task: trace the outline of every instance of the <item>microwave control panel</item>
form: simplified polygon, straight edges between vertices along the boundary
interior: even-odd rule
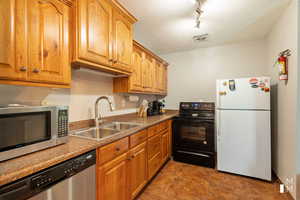
[[[68,135],[68,110],[59,110],[58,113],[58,137],[63,137]]]

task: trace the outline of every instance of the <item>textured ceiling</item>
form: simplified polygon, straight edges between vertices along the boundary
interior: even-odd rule
[[[119,0],[123,6],[127,8],[133,15],[137,17],[139,21],[135,25],[135,39],[157,53],[161,54],[198,48],[212,46],[241,41],[258,39],[266,36],[269,32],[274,24],[281,14],[283,9],[287,6],[290,0],[207,0],[203,8],[204,13],[201,17],[201,22],[200,29],[195,28],[195,21],[194,12],[196,4],[194,0]],[[199,42],[194,42],[192,38],[195,35],[208,33],[209,37],[207,41]]]

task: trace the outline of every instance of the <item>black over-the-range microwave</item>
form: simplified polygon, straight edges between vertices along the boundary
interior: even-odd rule
[[[0,161],[11,159],[23,155],[44,149],[68,142],[68,106],[0,106]]]

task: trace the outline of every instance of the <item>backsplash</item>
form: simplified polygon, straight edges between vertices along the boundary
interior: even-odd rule
[[[102,116],[110,116],[135,112],[143,99],[147,99],[149,102],[159,98],[153,95],[134,95],[139,97],[139,102],[130,102],[127,94],[113,94],[113,77],[105,76],[99,73],[91,71],[84,71],[72,70],[72,82],[71,89],[55,89],[49,88],[29,87],[6,85],[0,85],[0,104],[18,103],[23,104],[39,104],[42,102],[47,102],[48,104],[63,105],[68,105],[70,108],[70,122],[94,118],[94,103],[99,96],[106,95],[113,98],[116,110],[114,112],[110,112],[107,102],[100,102],[100,108]]]

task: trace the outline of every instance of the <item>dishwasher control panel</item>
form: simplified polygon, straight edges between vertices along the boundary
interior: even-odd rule
[[[0,200],[13,199],[24,200],[29,198],[47,189],[61,181],[62,181],[82,171],[91,166],[96,164],[96,152],[95,150],[82,155],[71,159],[57,165],[51,167],[35,174],[29,176],[17,181],[7,185],[0,187]]]

